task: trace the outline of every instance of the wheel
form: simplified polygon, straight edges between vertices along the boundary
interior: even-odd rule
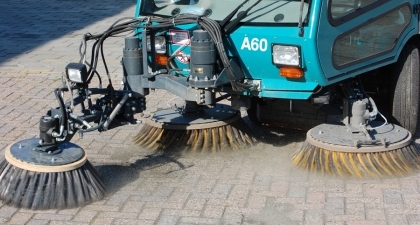
[[[413,136],[417,136],[419,128],[419,117],[418,113],[420,101],[419,86],[419,50],[417,46],[410,43],[407,43],[403,49],[394,67],[394,86],[391,101],[391,111],[392,115],[399,123],[402,126],[413,134]]]

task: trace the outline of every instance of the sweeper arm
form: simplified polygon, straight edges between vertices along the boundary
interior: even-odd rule
[[[114,90],[111,84],[104,88],[89,88],[85,73],[86,69],[85,65],[76,63],[70,63],[65,70],[68,76],[63,79],[70,79],[63,82],[63,86],[54,90],[55,96],[60,106],[49,110],[46,115],[41,117],[40,122],[40,141],[35,150],[46,152],[52,152],[58,149],[58,145],[62,142],[68,142],[77,132],[81,137],[84,133],[98,130],[101,132],[109,129],[114,125],[131,123],[135,123],[134,114],[142,112],[145,108],[145,102],[143,97],[133,95],[132,91],[126,90]],[[71,93],[76,92],[77,96],[64,103],[63,96],[65,92]],[[95,102],[91,100],[98,95]]]

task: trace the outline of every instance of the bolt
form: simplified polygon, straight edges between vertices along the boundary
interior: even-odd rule
[[[136,107],[132,107],[131,109],[134,113],[136,111]]]
[[[21,143],[20,145],[19,143],[19,149],[23,148],[22,147]]]
[[[319,131],[318,134],[320,135],[324,132],[321,131]]]
[[[52,158],[51,161],[53,164],[55,162],[55,158]]]

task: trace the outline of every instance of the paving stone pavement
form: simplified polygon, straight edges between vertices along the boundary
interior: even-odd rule
[[[100,171],[108,188],[108,195],[104,200],[79,208],[63,210],[51,210],[35,211],[16,208],[0,204],[0,224],[143,224],[241,224],[248,225],[281,224],[308,224],[389,225],[420,224],[420,194],[419,190],[420,174],[399,178],[377,179],[347,179],[308,173],[291,166],[290,154],[300,146],[305,137],[304,132],[294,130],[254,127],[260,141],[257,145],[249,149],[211,154],[188,154],[176,156],[160,155],[131,144],[132,137],[138,133],[142,124],[123,126],[106,132],[86,134],[83,139],[75,137],[74,142],[86,149],[90,160]],[[47,1],[25,0],[2,0],[0,7],[0,150],[17,140],[38,136],[38,118],[56,104],[52,91],[52,87],[58,87],[63,70],[67,63],[79,60],[78,48],[81,37],[86,32],[99,33],[119,18],[134,15],[135,3],[131,0],[112,1],[74,0],[51,0]],[[122,54],[123,38],[113,38],[106,41],[105,52],[113,80],[118,83],[121,78],[122,70],[119,63]],[[147,98],[148,113],[159,108],[167,107],[173,96],[163,91],[156,91]]]

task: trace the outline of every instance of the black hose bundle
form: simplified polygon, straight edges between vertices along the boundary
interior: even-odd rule
[[[178,16],[170,18],[152,17],[145,17],[137,18],[129,17],[121,18],[113,24],[103,33],[94,35],[88,33],[84,35],[80,48],[81,61],[89,66],[88,77],[87,81],[90,82],[94,74],[98,72],[96,70],[100,53],[109,81],[111,82],[108,69],[105,60],[103,52],[103,44],[106,38],[126,32],[131,32],[138,28],[143,29],[166,30],[176,25],[196,23],[200,27],[208,32],[215,44],[220,56],[221,61],[228,74],[232,87],[233,91],[248,91],[252,90],[253,86],[252,84],[247,84],[243,83],[243,77],[238,79],[235,75],[233,70],[230,64],[228,56],[223,44],[222,31],[219,23],[206,17],[189,14],[183,14]],[[89,40],[95,40],[94,45],[93,43],[90,63],[86,63],[86,42]]]

